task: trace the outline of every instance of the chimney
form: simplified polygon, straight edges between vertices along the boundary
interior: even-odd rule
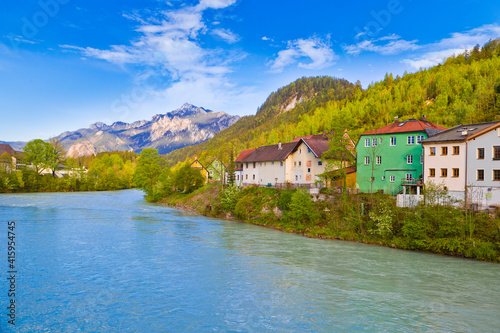
[[[427,120],[425,115],[422,116],[422,121],[426,122]]]
[[[462,135],[463,136],[467,135],[468,131],[468,130],[465,126],[462,130],[461,136]]]
[[[398,116],[394,117],[395,121],[394,121],[397,125],[399,122],[399,117]]]
[[[281,141],[279,141],[278,146],[278,150],[281,150],[282,148]]]

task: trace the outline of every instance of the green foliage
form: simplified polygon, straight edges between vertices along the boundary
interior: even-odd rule
[[[313,222],[318,216],[316,209],[314,208],[314,204],[308,191],[304,189],[298,189],[292,194],[289,206],[289,214],[290,218],[297,222],[306,223]]]
[[[24,160],[32,164],[36,172],[39,173],[43,172],[44,170],[54,168],[54,164],[57,160],[57,153],[52,145],[40,139],[36,139],[29,142],[24,146],[23,150],[25,154]]]
[[[393,225],[395,218],[394,208],[389,201],[385,200],[375,209],[370,211],[369,214],[370,219],[375,223],[374,227],[371,231],[377,234],[382,237],[386,238],[392,235]]]
[[[280,190],[279,193],[278,203],[278,207],[283,211],[285,211],[289,210],[289,207],[291,202],[292,196],[294,193],[294,191],[290,190]]]
[[[185,164],[176,171],[175,176],[174,184],[177,189],[186,193],[190,193],[204,185],[205,177],[201,173],[199,169],[193,168],[187,163],[183,163]]]
[[[220,200],[223,208],[226,212],[234,210],[241,193],[241,189],[239,188],[233,183],[224,189],[224,191],[222,192]]]

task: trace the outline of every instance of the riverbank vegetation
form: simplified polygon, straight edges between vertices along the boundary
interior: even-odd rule
[[[395,248],[428,252],[496,262],[500,262],[500,219],[498,214],[488,214],[484,212],[473,212],[440,204],[431,204],[435,191],[424,193],[426,200],[420,205],[414,208],[397,208],[393,197],[388,195],[340,194],[339,188],[317,196],[311,196],[305,189],[279,189],[259,187],[249,187],[242,189],[232,186],[222,189],[215,185],[207,185],[189,194],[175,192],[163,199],[162,203],[172,207],[195,212],[208,216],[235,220],[264,226],[316,238],[346,240],[386,246]],[[439,195],[443,195],[442,189],[437,189]]]

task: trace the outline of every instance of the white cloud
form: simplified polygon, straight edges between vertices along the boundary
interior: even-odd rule
[[[216,29],[211,33],[219,37],[228,43],[233,44],[231,43],[236,43],[240,39],[238,35],[234,34],[234,33],[227,29]]]
[[[273,42],[275,41],[271,38],[264,36],[262,38],[263,41],[269,41]]]
[[[416,50],[421,47],[415,43],[419,42],[417,40],[409,41],[403,40],[400,36],[393,34],[376,39],[365,40],[353,45],[345,46],[344,49],[348,54],[354,55],[358,55],[363,52],[371,52],[378,53],[384,55],[391,55],[398,54],[403,52]]]
[[[442,39],[440,41],[422,46],[424,53],[411,59],[409,58],[402,60],[402,63],[406,63],[415,69],[430,67],[442,63],[444,59],[453,55],[458,55],[468,49],[472,49],[475,45],[479,44],[481,46],[491,39],[499,38],[500,34],[500,26],[496,24],[489,24],[463,32],[458,32],[452,33],[450,37]]]
[[[214,35],[228,43],[236,43],[240,38],[230,30],[221,28],[210,31],[203,17],[203,10],[225,8],[234,4],[236,0],[201,0],[198,5],[191,7],[185,7],[160,13],[153,19],[140,17],[136,13],[126,16],[140,24],[136,29],[141,35],[127,45],[113,45],[106,49],[100,49],[67,45],[59,46],[67,50],[82,53],[85,57],[100,59],[121,66],[131,66],[135,71],[135,82],[140,85],[147,81],[154,82],[150,94],[157,93],[176,100],[182,98],[181,104],[185,102],[192,102],[195,95],[200,105],[204,106],[211,101],[239,100],[231,97],[234,93],[246,92],[231,85],[228,76],[232,71],[230,66],[236,61],[242,59],[245,55],[235,51],[231,52],[216,48],[208,48],[199,42],[200,35]],[[201,101],[202,96],[207,102]]]
[[[308,39],[300,39],[288,42],[287,49],[278,52],[278,56],[272,61],[268,63],[272,72],[278,73],[283,71],[285,67],[298,63],[297,66],[303,68],[316,70],[326,68],[331,66],[335,63],[334,61],[337,57],[328,43],[316,37],[312,37]],[[305,63],[300,61],[301,60],[308,59],[309,62]]]

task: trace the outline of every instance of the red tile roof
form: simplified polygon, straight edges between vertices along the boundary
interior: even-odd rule
[[[395,133],[414,132],[425,131],[423,132],[436,131],[434,130],[441,131],[448,129],[446,128],[426,121],[413,119],[409,119],[409,120],[401,122],[395,122],[386,126],[373,130],[360,134],[363,135],[369,135],[388,134]]]
[[[15,152],[13,148],[10,145],[6,144],[0,144],[0,155],[1,155],[6,152],[12,157],[15,156]]]
[[[293,142],[297,142],[301,140],[299,139],[305,139],[322,140],[326,140],[326,138],[325,136],[320,134],[321,135],[311,135],[299,137],[295,137],[293,140]]]
[[[246,150],[243,150],[240,154],[236,159],[235,162],[240,162],[246,157],[250,154],[254,152],[257,149],[250,149]]]

